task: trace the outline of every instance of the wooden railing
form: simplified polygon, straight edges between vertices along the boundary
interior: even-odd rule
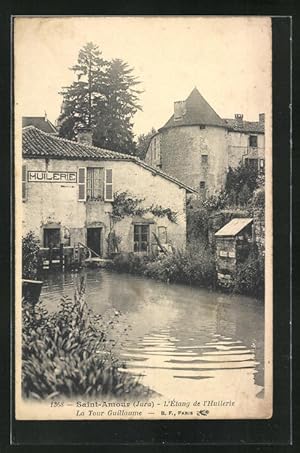
[[[90,257],[86,258],[90,260],[92,258],[92,254],[94,254],[96,257],[101,258],[101,256],[94,251],[94,250],[90,248],[86,245],[80,242],[78,242],[78,245],[81,246],[87,250],[88,250],[89,254],[89,256]]]

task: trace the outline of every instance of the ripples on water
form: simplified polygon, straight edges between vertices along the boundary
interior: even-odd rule
[[[264,311],[263,302],[243,296],[232,296],[184,285],[171,285],[125,274],[113,273],[100,269],[85,272],[87,285],[87,301],[95,312],[102,314],[113,308],[122,312],[120,322],[124,328],[129,326],[118,340],[118,350],[128,372],[141,377],[142,382],[166,397],[174,397],[180,385],[180,397],[184,398],[185,393],[201,398],[201,382],[205,381],[205,394],[212,392],[215,398],[231,397],[225,392],[234,386],[237,393],[246,392],[254,397],[263,397],[263,365]],[[65,295],[73,296],[75,283],[78,278],[75,274],[54,275],[48,277],[43,286],[42,299],[50,310],[56,310],[60,296]]]

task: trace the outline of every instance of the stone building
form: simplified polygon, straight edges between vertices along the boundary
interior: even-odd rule
[[[24,128],[22,141],[23,163],[22,191],[23,203],[23,235],[32,230],[39,239],[42,249],[63,245],[65,249],[74,250],[80,243],[88,247],[101,257],[108,257],[108,236],[113,230],[120,240],[119,251],[126,252],[152,253],[157,245],[156,235],[163,244],[171,244],[179,248],[184,248],[186,243],[186,201],[187,193],[193,193],[193,189],[147,164],[132,156],[94,147],[83,143],[63,139],[30,126]],[[126,216],[115,223],[112,214],[114,194],[126,192],[129,196],[142,199],[141,206],[145,210],[138,216]],[[176,224],[166,215],[155,215],[155,210],[168,209],[176,213]],[[85,142],[87,135],[85,130]]]
[[[255,122],[245,121],[242,114],[236,114],[234,119],[222,119],[213,109],[203,97],[195,87],[191,93],[185,101],[174,102],[174,113],[161,129],[152,137],[147,150],[145,162],[156,167],[173,176],[192,187],[204,196],[220,190],[224,185],[227,172],[229,167],[236,168],[240,162],[260,168],[264,168],[264,113],[259,114],[259,121]]]

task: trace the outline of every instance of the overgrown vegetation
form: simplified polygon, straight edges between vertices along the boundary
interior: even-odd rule
[[[259,185],[259,179],[261,172],[259,173],[257,168],[252,166],[241,163],[236,169],[229,168],[226,179],[225,188],[225,192],[227,196],[227,204],[231,205],[235,205],[246,206],[250,201],[253,196],[255,189],[257,189]]]
[[[133,253],[120,253],[114,257],[113,262],[111,266],[112,269],[121,272],[128,273],[138,275],[144,275],[145,270],[147,265],[151,260],[150,256],[145,255],[141,255]]]
[[[235,169],[229,168],[226,179],[225,188],[218,193],[213,194],[205,199],[190,199],[187,204],[187,235],[189,243],[193,244],[199,241],[207,245],[209,242],[209,231],[214,232],[234,217],[238,217],[253,216],[254,210],[260,209],[264,209],[264,174],[262,171],[258,172],[257,168],[242,163]]]
[[[264,257],[260,255],[255,247],[254,247],[251,252],[247,259],[239,268],[236,273],[234,277],[234,281],[233,292],[235,292],[261,298],[264,296]]]
[[[22,239],[22,278],[27,279],[36,279],[37,275],[38,263],[39,241],[32,231],[29,231]]]
[[[121,220],[128,216],[141,216],[151,212],[153,216],[160,217],[167,217],[170,222],[176,223],[177,217],[177,212],[173,211],[169,208],[164,208],[159,205],[153,205],[146,207],[141,206],[141,203],[146,199],[142,198],[138,198],[131,195],[126,191],[121,192],[114,193],[114,199],[112,203],[112,216],[116,221]]]
[[[213,256],[208,248],[204,247],[196,251],[190,248],[186,251],[181,251],[177,250],[166,255],[160,255],[157,257],[152,257],[134,254],[135,253],[121,254],[116,256],[113,261],[112,268],[119,272],[127,272],[138,275],[141,275],[166,282],[178,282],[203,286],[213,286],[215,269]]]
[[[202,248],[197,250],[189,249],[183,252],[178,250],[167,255],[164,255],[153,261],[147,264],[144,273],[146,276],[167,282],[176,282],[196,285],[210,287],[214,286],[215,269],[213,256],[210,250],[204,246]]]
[[[116,397],[148,397],[152,391],[140,384],[137,378],[123,372],[119,371],[120,363],[113,353],[116,341],[110,333],[117,328],[121,312],[113,311],[109,317],[97,315],[90,309],[85,301],[85,289],[82,281],[80,286],[75,293],[74,300],[63,298],[57,312],[49,314],[42,304],[38,303],[34,308],[29,302],[23,301],[22,364],[22,393],[25,398],[46,399],[57,397],[93,397],[106,395]]]

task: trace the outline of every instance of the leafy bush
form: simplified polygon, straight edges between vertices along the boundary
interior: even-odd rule
[[[227,192],[234,190],[237,194],[241,191],[244,184],[248,185],[250,191],[253,192],[257,186],[258,170],[256,167],[243,164],[245,163],[240,163],[239,167],[232,169],[230,166],[226,178],[225,188]]]
[[[202,247],[203,248],[195,253],[194,248],[184,252],[179,251],[160,257],[156,260],[147,264],[143,274],[146,276],[168,282],[178,282],[198,285],[201,286],[212,286],[214,281],[214,261],[213,256],[209,249]]]
[[[264,209],[265,207],[265,192],[264,188],[257,188],[259,189],[255,190],[253,195],[252,202],[252,206],[259,209]]]
[[[228,194],[224,191],[219,192],[221,193],[215,194],[210,196],[202,202],[203,207],[209,211],[218,210],[218,209],[222,209],[227,206],[228,200]]]
[[[152,392],[147,388],[141,385],[135,377],[119,371],[120,364],[112,353],[115,340],[110,339],[110,331],[115,328],[120,312],[114,312],[109,319],[105,319],[100,315],[95,315],[88,307],[85,301],[83,284],[75,293],[74,301],[65,297],[61,302],[60,310],[50,315],[40,302],[34,307],[27,302],[23,301],[22,363],[22,392],[24,397],[39,399],[61,397],[108,395],[116,397],[145,397]]]
[[[22,238],[22,278],[27,279],[35,279],[37,274],[38,266],[39,240],[31,230],[26,236]]]
[[[194,241],[201,242],[207,245],[208,241],[209,221],[209,213],[207,208],[203,206],[203,201],[198,199],[190,199],[187,204],[187,238],[190,243]]]
[[[166,282],[179,282],[204,286],[212,286],[214,279],[214,261],[212,253],[208,248],[203,247],[195,252],[194,248],[187,251],[175,251],[166,255],[160,255],[155,258],[147,256],[143,256],[132,253],[118,255],[113,259],[112,269],[121,272],[125,272],[137,275],[141,275]]]
[[[264,260],[262,256],[258,254],[257,250],[253,250],[247,259],[240,267],[236,273],[234,280],[234,284],[233,291],[239,293],[261,298],[264,296]]]
[[[133,253],[121,253],[114,257],[112,265],[112,269],[121,272],[125,272],[134,274],[139,275],[143,275],[147,263],[150,259],[150,257],[144,255],[140,255]]]

